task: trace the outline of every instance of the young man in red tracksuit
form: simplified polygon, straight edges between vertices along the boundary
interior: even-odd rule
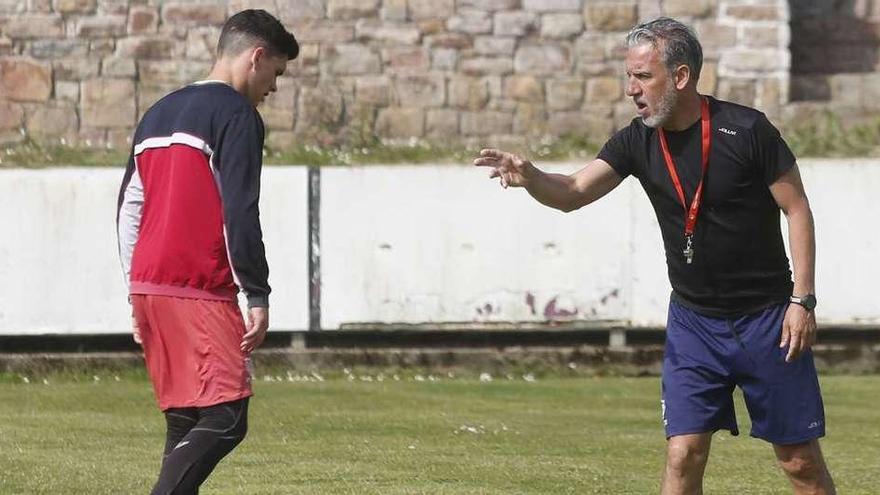
[[[300,50],[297,41],[275,17],[261,10],[244,10],[228,19],[220,34],[216,62],[209,77],[168,94],[146,112],[134,133],[133,148],[119,194],[117,218],[120,256],[132,303],[134,338],[141,344],[159,406],[166,416],[167,438],[161,470],[152,494],[195,493],[220,460],[239,444],[246,434],[248,399],[252,394],[247,366],[248,354],[263,342],[268,325],[268,275],[259,217],[259,201],[264,125],[255,107],[276,87],[276,79]],[[236,302],[239,288],[248,296],[248,320],[246,326]]]

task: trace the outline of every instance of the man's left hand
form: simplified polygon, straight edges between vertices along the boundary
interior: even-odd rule
[[[246,330],[241,343],[241,351],[248,354],[261,345],[265,337],[269,324],[269,312],[268,307],[254,307],[248,309],[248,318]]]
[[[803,352],[809,349],[815,344],[817,335],[817,327],[814,313],[797,304],[791,303],[788,307],[786,311],[783,323],[780,347],[783,348],[788,344],[788,352],[785,358],[786,362],[792,362],[798,358]]]

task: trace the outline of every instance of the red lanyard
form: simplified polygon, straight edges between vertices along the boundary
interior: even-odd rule
[[[708,162],[711,143],[711,129],[708,99],[704,96],[701,100],[702,153],[702,169],[701,178],[689,208],[687,206],[685,195],[671,155],[668,146],[663,127],[658,128],[659,139],[667,168],[682,205],[686,209],[685,228],[686,248],[683,253],[688,264],[692,263],[693,254],[692,239],[701,204],[703,187],[708,167]]]

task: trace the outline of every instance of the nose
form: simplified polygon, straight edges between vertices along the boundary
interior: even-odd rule
[[[627,80],[625,89],[625,93],[627,97],[631,97],[639,95],[641,91],[636,78],[632,76],[627,78]]]

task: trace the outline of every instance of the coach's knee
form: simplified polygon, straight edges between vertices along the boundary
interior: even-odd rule
[[[709,448],[707,443],[677,439],[677,441],[674,437],[668,442],[666,464],[668,470],[674,473],[689,474],[695,472],[700,472],[704,469],[708,459]]]

